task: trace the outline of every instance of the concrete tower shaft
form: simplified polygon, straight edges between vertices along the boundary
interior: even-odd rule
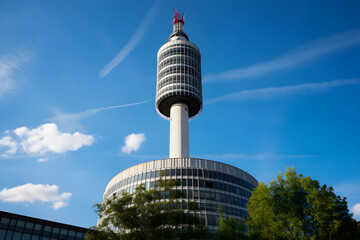
[[[169,38],[168,42],[159,49],[157,56],[157,77],[156,100],[156,109],[160,116],[170,120],[170,158],[185,158],[189,157],[189,134],[188,123],[189,119],[195,118],[202,110],[202,95],[201,72],[201,55],[200,50],[196,45],[189,41],[188,37],[184,31],[184,15],[179,16],[175,10],[173,25],[173,31]]]

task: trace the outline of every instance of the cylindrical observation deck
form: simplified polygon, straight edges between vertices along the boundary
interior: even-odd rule
[[[189,118],[191,119],[197,116],[202,111],[202,96],[201,73],[201,56],[199,48],[194,44],[188,40],[188,36],[183,32],[184,26],[183,16],[180,20],[175,12],[173,31],[169,38],[169,41],[160,48],[157,55],[157,76],[156,99],[156,110],[164,118],[169,119],[171,106],[176,103],[185,103],[188,108]]]

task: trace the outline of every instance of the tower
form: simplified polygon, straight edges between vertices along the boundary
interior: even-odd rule
[[[189,40],[188,36],[184,33],[184,14],[180,16],[174,8],[173,31],[169,38],[168,42],[159,49],[157,56],[157,76],[156,99],[156,109],[160,116],[170,120],[170,143],[169,158],[189,158],[189,120],[194,118],[202,111],[202,96],[201,73],[201,56],[199,48]]]
[[[210,231],[215,232],[218,225],[218,207],[221,206],[225,210],[226,215],[242,221],[247,215],[246,205],[253,189],[258,183],[256,179],[248,173],[236,167],[220,162],[209,160],[189,157],[189,119],[195,118],[202,110],[201,61],[200,49],[190,41],[184,30],[184,14],[180,16],[174,9],[175,13],[173,24],[173,31],[167,43],[160,48],[157,55],[157,76],[156,99],[156,109],[160,116],[170,120],[170,158],[149,161],[136,165],[124,170],[118,174],[108,183],[103,196],[104,200],[109,199],[115,194],[120,195],[124,192],[132,193],[139,184],[143,185],[148,189],[154,187],[154,183],[161,179],[175,179],[182,184],[176,188],[183,192],[183,196],[178,200],[182,202],[181,207],[184,211],[191,211],[187,204],[189,200],[198,204],[199,209],[193,213],[200,217]],[[165,173],[163,176],[159,173]]]

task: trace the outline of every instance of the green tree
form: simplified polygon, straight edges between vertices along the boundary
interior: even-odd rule
[[[332,187],[320,186],[319,182],[308,177],[304,177],[300,174],[296,173],[294,168],[287,168],[285,174],[281,173],[277,176],[277,179],[270,182],[268,187],[262,181],[254,190],[247,206],[249,215],[247,223],[248,233],[249,237],[253,239],[260,239],[279,240],[283,239],[336,240],[345,240],[360,239],[359,231],[354,220],[349,212],[347,205],[346,198],[342,198],[334,193]]]
[[[184,212],[181,208],[181,204],[187,204],[189,211],[197,209],[197,204],[193,202],[181,202],[182,192],[175,189],[180,183],[175,180],[159,180],[154,183],[154,188],[146,189],[144,185],[140,185],[135,189],[134,193],[129,193],[123,192],[119,198],[114,194],[112,199],[107,199],[101,204],[96,204],[97,212],[101,222],[97,226],[93,227],[88,231],[87,240],[132,240],[185,239],[208,239],[209,235],[208,231],[202,226],[199,218],[190,213]]]
[[[218,220],[219,224],[217,228],[216,237],[217,240],[243,240],[247,239],[246,235],[245,234],[245,226],[243,221],[235,219],[236,218],[230,217],[226,217],[224,211],[222,207],[219,207],[218,212],[219,215]]]

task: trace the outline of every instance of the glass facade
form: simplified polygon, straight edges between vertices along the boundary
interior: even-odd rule
[[[0,240],[83,240],[85,236],[87,229],[79,227],[58,223],[24,216],[0,211]]]
[[[231,216],[237,219],[243,219],[247,214],[246,205],[253,189],[258,183],[252,176],[245,172],[232,166],[218,162],[201,159],[162,159],[138,165],[124,171],[114,178],[108,185],[104,194],[104,199],[111,197],[114,193],[119,195],[123,192],[133,192],[137,185],[143,184],[148,188],[153,187],[155,181],[159,179],[178,179],[181,185],[176,188],[183,192],[182,203],[182,207],[185,211],[189,211],[186,204],[188,200],[198,203],[199,210],[193,213],[201,217],[206,225],[211,229],[215,229],[217,225],[217,220],[218,216],[217,212],[219,205],[223,208],[228,216]],[[202,163],[209,166],[205,167],[199,165]],[[183,163],[189,162],[188,165]],[[173,164],[165,164],[171,162]]]

